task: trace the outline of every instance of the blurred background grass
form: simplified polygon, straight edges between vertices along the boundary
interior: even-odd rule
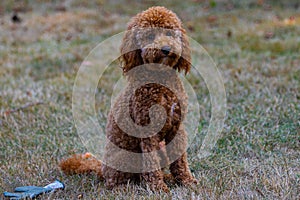
[[[22,185],[45,185],[58,178],[66,184],[65,190],[40,198],[61,199],[111,199],[115,198],[128,199],[143,199],[172,198],[166,194],[150,193],[141,187],[129,186],[122,191],[106,191],[104,185],[93,176],[65,176],[59,171],[57,164],[60,159],[76,152],[82,153],[86,150],[78,137],[71,112],[72,96],[72,89],[76,73],[82,61],[97,44],[107,38],[126,29],[126,24],[133,15],[153,5],[163,5],[177,13],[182,20],[189,36],[198,41],[209,53],[219,68],[224,80],[227,95],[228,107],[227,117],[222,135],[210,157],[199,161],[196,155],[202,139],[196,139],[189,150],[189,159],[192,171],[201,183],[195,188],[184,188],[172,186],[172,194],[175,199],[197,198],[220,199],[299,199],[300,169],[300,87],[300,14],[299,1],[266,1],[262,0],[242,1],[232,0],[204,1],[200,0],[186,1],[127,1],[111,1],[101,0],[89,1],[69,0],[63,1],[27,0],[22,1],[0,1],[0,169],[1,173],[0,192],[7,190],[12,191],[14,187]],[[198,97],[203,101],[199,131],[207,127],[210,115],[209,106],[209,98],[203,81],[188,75],[189,80],[203,89],[203,96]],[[110,95],[104,92],[97,95],[107,99]]]

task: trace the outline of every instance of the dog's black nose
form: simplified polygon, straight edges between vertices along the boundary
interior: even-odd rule
[[[169,46],[163,46],[161,49],[161,51],[164,53],[162,54],[168,55],[170,53],[171,47]]]

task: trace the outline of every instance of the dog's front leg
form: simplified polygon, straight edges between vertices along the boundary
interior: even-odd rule
[[[155,136],[153,137],[147,138],[143,138],[141,142],[141,147],[143,154],[143,171],[144,169],[143,175],[142,173],[143,178],[152,190],[161,190],[165,192],[169,192],[169,190],[163,179],[163,173],[160,166],[160,159],[158,155],[155,151],[160,149],[159,142],[159,138]]]
[[[187,134],[184,129],[184,125],[181,125],[177,131],[169,133],[168,138],[167,136],[166,141],[167,145],[171,148],[168,148],[168,157],[172,159],[177,159],[172,163],[170,165],[170,170],[176,181],[180,184],[184,185],[197,184],[198,182],[192,175],[189,168],[187,160],[187,155],[186,151],[187,145]]]

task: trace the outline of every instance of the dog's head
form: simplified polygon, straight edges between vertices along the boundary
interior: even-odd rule
[[[171,11],[163,7],[152,7],[147,10],[140,13],[133,17],[128,26],[127,32],[125,34],[121,48],[121,55],[120,59],[124,74],[133,68],[140,65],[151,63],[163,64],[179,71],[184,71],[186,74],[190,69],[190,58],[191,60],[189,45],[185,31],[182,27],[180,19]]]

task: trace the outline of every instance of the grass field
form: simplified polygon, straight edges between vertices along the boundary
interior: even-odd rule
[[[166,1],[162,3],[155,1],[113,1],[99,0],[82,3],[76,0],[65,3],[27,0],[28,1],[4,1],[0,3],[0,172],[0,193],[13,190],[14,186],[31,185],[45,186],[57,178],[66,184],[66,190],[44,195],[40,199],[204,199],[300,199],[300,36],[300,13],[297,2],[268,4],[263,1],[208,1]],[[211,156],[201,160],[196,156],[197,148],[202,144],[194,143],[189,150],[189,160],[192,171],[200,183],[197,187],[184,188],[171,185],[171,194],[155,193],[141,187],[129,185],[122,189],[110,191],[104,188],[104,184],[92,175],[82,175],[66,176],[58,169],[58,161],[74,153],[82,153],[86,150],[77,134],[71,110],[73,86],[77,71],[81,63],[88,54],[98,43],[111,36],[125,30],[129,18],[152,5],[163,5],[176,12],[183,22],[189,36],[196,40],[205,48],[219,68],[224,81],[227,97],[227,115],[223,131]],[[209,96],[205,88],[201,97],[203,101],[199,130],[207,128],[210,116]],[[14,11],[18,11],[22,23],[12,23],[11,18]],[[200,82],[190,77],[191,82]],[[109,94],[101,93],[105,99]]]

